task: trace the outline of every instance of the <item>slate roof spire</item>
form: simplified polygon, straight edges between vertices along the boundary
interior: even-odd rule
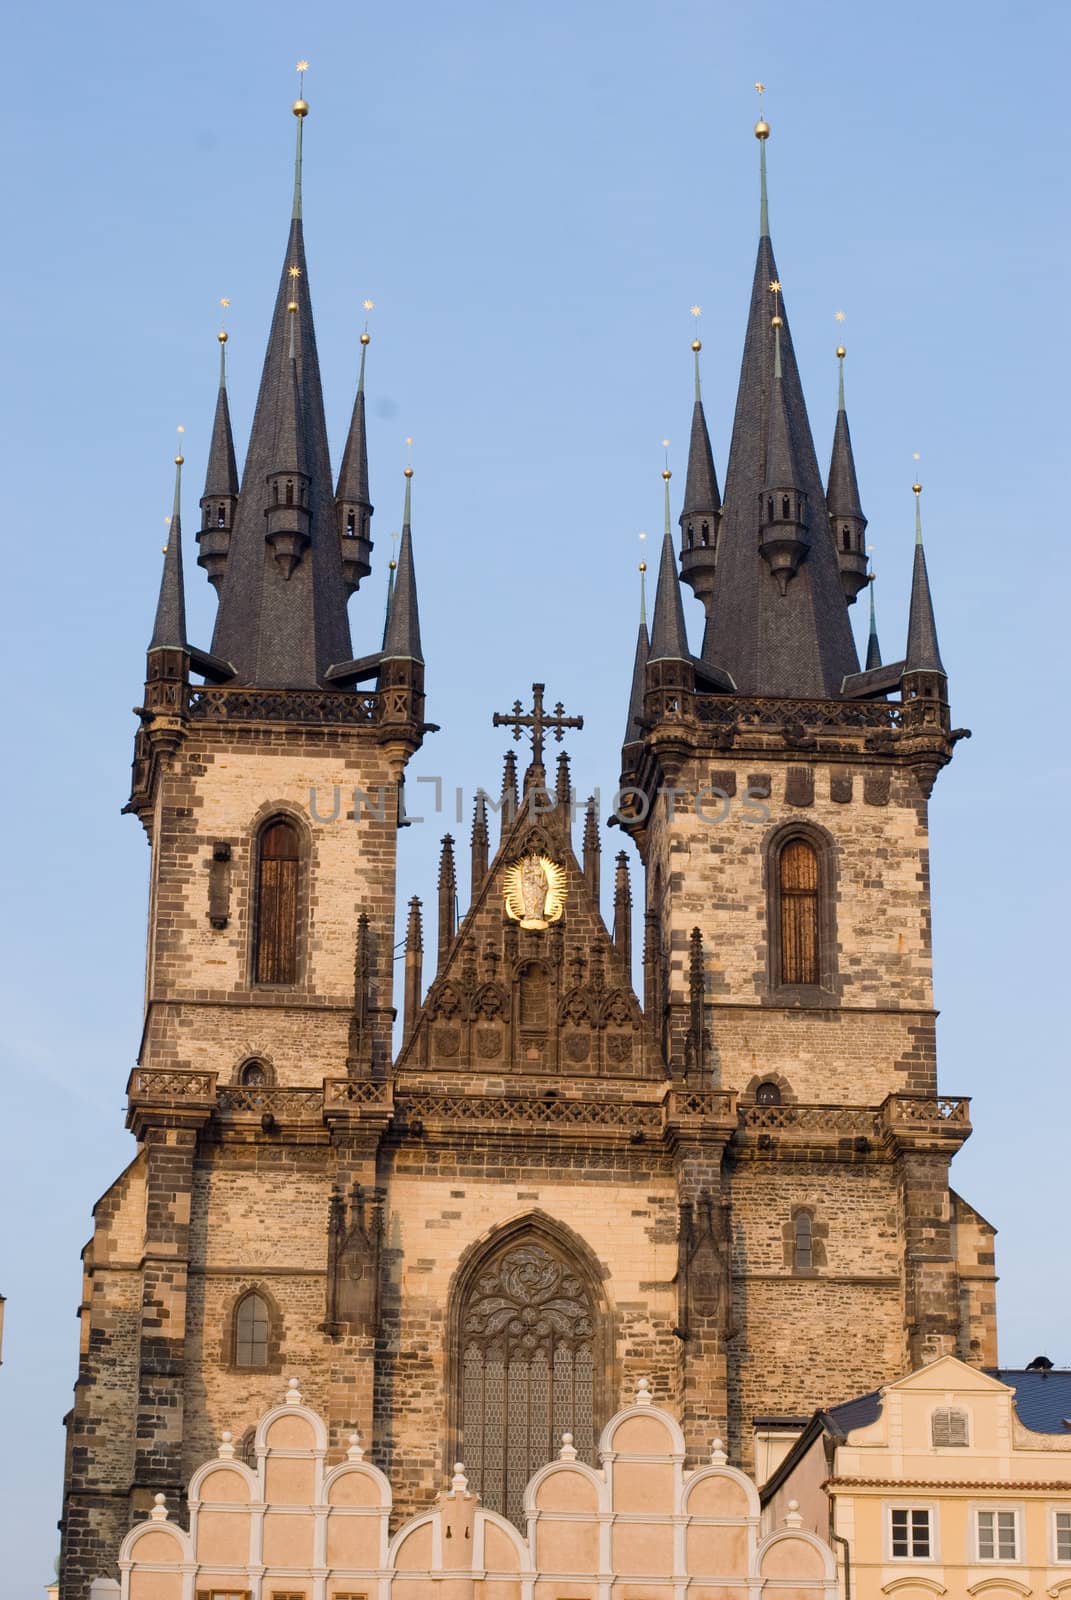
[[[664,531],[652,622],[648,663],[670,659],[691,662],[674,548],[670,528],[670,489],[671,471],[667,465],[663,471],[665,505],[664,510]]]
[[[164,548],[164,562],[152,636],[148,648],[149,652],[167,649],[187,651],[186,621],[181,540],[181,477],[184,460],[181,447],[181,439],[184,429],[179,427],[180,447],[175,456],[175,481],[172,513],[169,524],[167,544]]]
[[[370,524],[374,509],[370,499],[366,423],[365,379],[366,359],[370,336],[366,326],[360,337],[361,351],[357,390],[336,488],[336,510],[344,573],[348,592],[352,593],[359,587],[360,579],[370,574],[373,545],[370,536]]]
[[[882,661],[876,623],[875,596],[876,575],[871,570],[868,575],[869,597],[869,624],[868,639],[864,671],[870,671],[882,665]]]
[[[409,465],[405,469],[405,497],[402,529],[393,589],[383,642],[383,659],[400,658],[423,663],[420,633],[417,593],[412,551],[411,514],[411,483],[414,469]]]
[[[824,493],[807,416],[783,293],[778,296],[779,331],[771,325],[771,284],[781,283],[770,239],[766,176],[767,123],[761,118],[755,129],[760,148],[760,232],[718,537],[717,580],[708,601],[703,660],[727,673],[741,694],[835,698],[845,677],[859,669],[828,518]],[[799,489],[805,499],[810,534],[808,548],[783,595],[758,547],[774,410],[784,425]],[[775,407],[775,332],[780,345],[781,378]]]
[[[940,653],[922,535],[920,498],[923,488],[917,480],[912,486],[915,499],[915,545],[906,655],[904,673],[929,672],[946,676]]]
[[[239,485],[226,382],[226,348],[229,334],[222,327],[217,335],[220,349],[219,383],[203,494],[201,500],[201,528],[196,537],[199,547],[198,564],[205,569],[209,580],[218,591],[223,578],[239,491]]]
[[[301,218],[302,136],[309,105],[301,97],[292,106],[297,122],[294,197],[290,227],[222,584],[212,652],[234,664],[237,682],[258,686],[310,688],[324,684],[329,666],[349,660],[352,654],[346,610],[346,597]],[[276,515],[272,487],[279,487],[284,508],[287,470],[303,474],[305,499],[292,505]],[[278,528],[290,540],[268,542],[265,526],[265,509]]]
[[[853,605],[859,591],[867,583],[865,541],[867,521],[862,509],[845,403],[844,372],[845,346],[839,345],[836,352],[838,363],[838,402],[826,495],[828,511],[846,602]]]
[[[640,585],[640,614],[624,742],[626,746],[639,741],[642,737],[642,723],[647,663],[650,647],[647,623],[646,600],[646,581],[647,563],[643,561],[639,562]]]
[[[706,605],[714,587],[718,528],[721,512],[721,499],[702,399],[699,358],[702,342],[697,336],[692,342],[695,367],[695,386],[690,440],[683,506],[679,520],[681,531],[681,576]],[[699,307],[693,307],[693,313],[699,315]]]

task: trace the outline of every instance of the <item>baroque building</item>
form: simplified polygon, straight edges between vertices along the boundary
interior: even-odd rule
[[[409,903],[399,1048],[393,1033],[397,841],[406,765],[427,731],[408,469],[402,534],[379,649],[354,652],[347,607],[373,559],[363,364],[338,480],[329,462],[303,235],[300,100],[293,214],[244,469],[239,480],[225,384],[225,341],[197,546],[219,604],[210,651],[187,641],[178,457],[175,501],[147,664],[128,808],[145,827],[152,853],[144,1026],[127,1096],[137,1153],[97,1205],[84,1263],[80,1369],[68,1425],[61,1596],[83,1600],[94,1577],[114,1575],[122,1539],[164,1494],[185,1522],[185,1485],[241,1418],[237,1455],[256,1465],[259,1419],[277,1401],[282,1374],[296,1373],[334,1464],[357,1431],[389,1489],[391,1527],[435,1505],[458,1459],[485,1509],[523,1529],[526,1487],[571,1433],[578,1461],[594,1468],[603,1431],[641,1379],[678,1425],[690,1468],[723,1438],[733,1467],[753,1471],[791,1443],[814,1410],[945,1353],[978,1365],[995,1363],[993,1229],[948,1186],[949,1161],[970,1131],[967,1101],[938,1093],[929,934],[927,800],[955,745],[918,516],[910,613],[902,658],[883,665],[874,626],[861,670],[847,611],[867,581],[863,517],[842,390],[826,482],[816,460],[768,225],[763,121],[760,242],[722,499],[697,376],[679,555],[670,532],[670,478],[651,626],[639,625],[614,825],[635,844],[643,870],[643,1002],[632,992],[632,894],[627,851],[615,858],[612,928],[600,914],[601,820],[588,804],[577,852],[567,755],[548,770],[547,741],[582,723],[542,697],[493,719],[532,746],[524,772],[507,755],[500,798],[476,797],[467,912],[459,922],[455,841],[444,840],[438,889],[435,974],[424,992],[422,904]],[[708,622],[698,656],[687,641],[680,576],[703,601]],[[374,630],[357,601],[358,638]]]

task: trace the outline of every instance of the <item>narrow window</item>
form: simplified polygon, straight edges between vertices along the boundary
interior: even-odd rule
[[[793,1263],[795,1272],[804,1272],[813,1270],[814,1262],[813,1239],[813,1216],[809,1210],[800,1210],[795,1215],[793,1222]]]
[[[707,547],[709,543],[709,526],[707,522],[703,522],[701,529],[701,543],[703,547]]]
[[[782,518],[786,520],[790,519],[791,515],[791,501],[789,496],[782,496]]]
[[[783,984],[817,985],[819,981],[818,857],[814,847],[802,839],[791,839],[782,848],[779,859],[781,962],[780,980]]]
[[[257,983],[290,984],[296,981],[297,958],[297,909],[299,852],[297,832],[293,824],[280,819],[269,824],[260,834],[258,858],[254,976]]]
[[[933,1412],[931,1422],[931,1438],[934,1447],[966,1447],[969,1443],[967,1412],[954,1408],[938,1408]]]
[[[223,528],[226,526],[225,517],[225,508],[223,505],[219,505],[217,509],[217,528]]]
[[[687,544],[689,549],[694,548],[694,530],[693,525],[689,524],[687,530]]]
[[[294,488],[293,481],[288,479],[286,484],[285,495],[285,503],[289,506],[294,503]]]
[[[278,482],[273,481],[272,487],[273,499],[274,504],[279,504],[279,497]]]
[[[755,1103],[759,1106],[779,1106],[782,1102],[781,1090],[777,1083],[769,1081],[758,1084],[755,1094]]]
[[[767,521],[773,521],[774,515],[774,503],[772,497],[767,497]]]
[[[842,531],[842,543],[844,551],[850,551],[851,545],[849,528],[845,526]]]
[[[355,537],[355,514],[351,511],[347,513],[346,526],[346,537],[351,538]]]
[[[1054,1514],[1055,1552],[1055,1560],[1062,1562],[1071,1562],[1071,1512],[1058,1512]]]
[[[267,1304],[261,1295],[251,1291],[241,1299],[236,1310],[234,1350],[235,1365],[247,1368],[262,1368],[268,1365],[269,1312]]]
[[[927,1559],[932,1555],[931,1514],[928,1508],[911,1507],[907,1508],[895,1508],[890,1511],[890,1554],[895,1559]]]
[[[1017,1562],[1017,1516],[1014,1510],[977,1511],[977,1558],[981,1561]]]

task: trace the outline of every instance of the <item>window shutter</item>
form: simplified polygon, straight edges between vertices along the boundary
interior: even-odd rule
[[[811,845],[800,839],[791,839],[784,846],[779,857],[779,876],[781,924],[781,983],[816,986],[819,982],[818,898],[819,881],[817,853]]]
[[[289,822],[278,820],[268,825],[260,835],[257,886],[255,980],[260,983],[290,984],[296,980],[297,913],[299,850],[296,830]]]

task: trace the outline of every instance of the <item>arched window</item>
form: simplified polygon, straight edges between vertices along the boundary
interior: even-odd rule
[[[299,859],[299,842],[296,827],[283,818],[268,823],[261,832],[258,840],[255,927],[254,979],[258,984],[293,984],[297,975],[297,914]]]
[[[239,1072],[239,1082],[241,1086],[252,1087],[258,1087],[267,1085],[269,1081],[269,1072],[261,1061],[253,1059],[244,1063]]]
[[[226,524],[225,521],[225,508],[222,504],[217,507],[217,528],[224,528]]]
[[[814,1269],[813,1213],[806,1209],[800,1209],[793,1216],[793,1269],[797,1272],[809,1272]]]
[[[703,547],[707,547],[709,544],[709,524],[704,521],[701,528],[701,543]]]
[[[842,530],[842,542],[844,551],[850,551],[851,547],[850,529],[845,525]]]
[[[294,487],[292,479],[288,479],[285,488],[285,503],[289,506],[294,503]]]
[[[816,848],[805,839],[791,837],[781,848],[777,863],[780,912],[780,983],[787,985],[817,985],[820,981],[819,915],[819,864]]]
[[[353,511],[347,512],[346,523],[345,536],[349,538],[355,537],[355,515]]]
[[[788,495],[782,497],[782,518],[788,520],[791,515],[791,501]]]
[[[563,1432],[572,1432],[579,1459],[593,1464],[598,1425],[596,1391],[603,1364],[600,1317],[585,1273],[545,1235],[534,1230],[517,1234],[487,1253],[468,1275],[455,1308],[457,1335],[457,1446],[471,1484],[487,1508],[498,1511],[523,1527],[523,1492],[530,1475],[557,1456]]]
[[[969,1443],[969,1421],[967,1413],[963,1409],[944,1407],[933,1410],[931,1421],[931,1438],[934,1447],[967,1447]]]
[[[757,1106],[779,1106],[782,1102],[781,1090],[778,1084],[772,1081],[766,1081],[759,1084],[755,1091],[755,1102]]]
[[[269,1344],[270,1318],[268,1304],[260,1294],[252,1291],[242,1297],[236,1308],[234,1320],[234,1365],[246,1368],[266,1368],[269,1361]]]

